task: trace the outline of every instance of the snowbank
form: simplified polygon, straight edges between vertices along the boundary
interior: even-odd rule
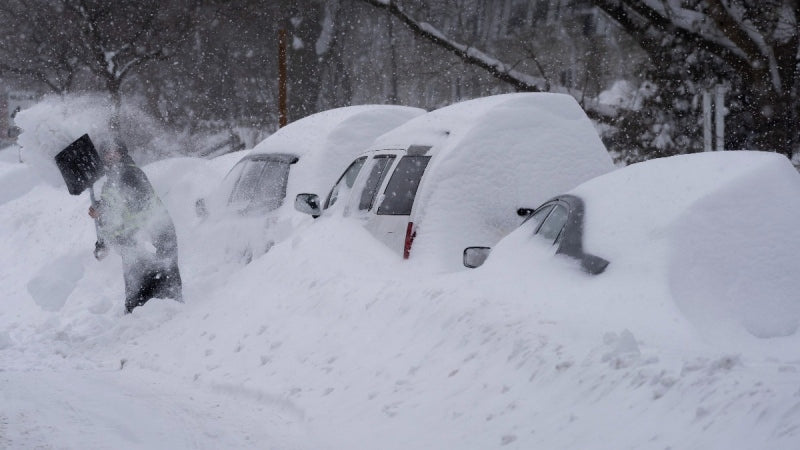
[[[682,311],[709,331],[734,323],[743,325],[753,334],[764,337],[787,335],[795,332],[800,322],[799,279],[788,268],[794,267],[800,248],[800,240],[793,239],[800,220],[800,177],[786,158],[774,153],[738,151],[684,155],[638,163],[581,185],[572,192],[583,198],[586,205],[584,250],[610,260],[609,273],[626,272],[626,276],[651,271],[663,275]]]
[[[27,166],[20,163],[19,158],[19,147],[13,146],[8,148],[0,150],[0,205],[7,202],[22,196],[33,188],[37,182],[38,177],[30,173]]]
[[[154,300],[124,317],[121,266],[116,255],[98,263],[91,255],[95,229],[86,214],[89,199],[37,181],[28,191],[0,205],[0,399],[0,447],[133,448],[291,448],[295,449],[520,448],[618,448],[795,449],[800,435],[800,412],[797,408],[798,335],[766,339],[731,332],[725,341],[704,339],[697,331],[715,322],[700,315],[690,320],[674,302],[668,285],[625,269],[595,277],[548,264],[535,271],[525,264],[488,265],[475,271],[435,275],[403,262],[350,219],[331,217],[299,230],[247,266],[229,265],[207,256],[213,241],[194,231],[195,221],[183,210],[220,178],[240,154],[211,161],[172,159],[143,167],[176,220],[186,304]],[[0,185],[15,172],[0,164]],[[42,292],[34,280],[50,280]]]

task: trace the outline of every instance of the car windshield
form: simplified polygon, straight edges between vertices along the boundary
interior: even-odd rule
[[[539,228],[537,234],[546,240],[551,243],[555,243],[566,223],[569,215],[568,209],[561,205],[556,205]]]
[[[281,205],[286,193],[286,187],[291,163],[284,158],[266,158],[246,160],[229,199],[229,205],[242,211],[254,210],[254,209],[270,211],[276,209]]]
[[[399,162],[390,179],[384,192],[384,198],[377,210],[377,215],[410,215],[416,193],[423,174],[430,160],[431,156],[403,156]]]
[[[552,209],[554,204],[549,204],[540,207],[524,221],[523,226],[530,230],[532,234],[536,233],[540,225],[547,216]]]

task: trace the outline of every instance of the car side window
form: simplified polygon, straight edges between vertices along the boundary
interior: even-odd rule
[[[556,205],[541,225],[536,233],[537,234],[551,243],[555,243],[557,240],[568,219],[569,213],[566,207],[562,205]]]
[[[388,172],[387,169],[395,158],[395,155],[378,155],[373,158],[373,165],[364,187],[361,193],[358,210],[371,210],[378,190]]]
[[[351,164],[340,177],[337,182],[331,190],[326,200],[323,208],[327,209],[333,205],[337,200],[341,190],[344,189],[348,190],[352,187],[359,172],[368,157],[362,156],[353,161]]]
[[[419,184],[426,168],[430,160],[431,156],[405,156],[400,159],[384,191],[384,198],[376,211],[378,215],[409,215],[411,211]]]

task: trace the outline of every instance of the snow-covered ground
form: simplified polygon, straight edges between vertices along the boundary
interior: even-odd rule
[[[19,163],[16,148],[0,152],[0,448],[260,448],[335,449],[550,448],[797,449],[800,445],[800,340],[796,334],[764,340],[745,333],[706,333],[715,323],[686,319],[665,286],[622,277],[593,277],[553,264],[534,271],[523,265],[488,264],[478,270],[453,273],[426,273],[405,262],[348,219],[329,217],[308,225],[247,266],[227,261],[200,237],[192,203],[220,180],[238,157],[209,162],[187,158],[166,160],[144,167],[177,223],[186,304],[157,299],[123,316],[121,263],[116,255],[99,262],[93,259],[94,228],[87,214],[88,196],[70,197],[64,188],[40,180],[33,167]]]

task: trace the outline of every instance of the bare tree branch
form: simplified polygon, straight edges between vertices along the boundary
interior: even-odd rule
[[[377,0],[359,0],[365,3],[387,11],[401,21],[406,27],[419,36],[455,55],[467,63],[484,69],[495,78],[511,85],[519,92],[539,92],[543,90],[540,84],[545,86],[545,82],[529,75],[516,71],[509,65],[495,59],[468,45],[457,42],[448,38],[441,32],[429,24],[418,21],[405,12],[403,8],[394,0],[385,1]]]

